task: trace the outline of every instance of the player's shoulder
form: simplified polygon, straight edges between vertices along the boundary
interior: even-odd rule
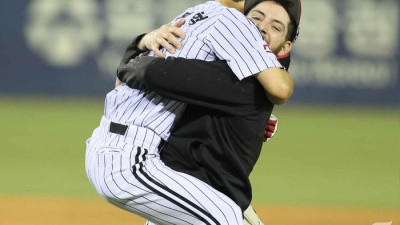
[[[199,4],[192,9],[200,9],[200,10],[213,15],[214,16],[218,17],[219,16],[226,16],[234,18],[245,21],[247,17],[244,14],[233,8],[229,8],[217,1],[208,1],[204,3]]]
[[[222,9],[222,14],[226,15],[230,15],[235,17],[239,19],[242,18],[246,18],[246,16],[242,13],[235,9],[234,8],[224,7],[223,11]]]
[[[227,7],[224,6],[220,3],[216,1],[206,1],[208,2],[201,3],[190,8],[189,9],[189,10],[194,11],[217,11]]]
[[[221,12],[220,16],[220,21],[230,21],[231,24],[235,24],[235,26],[242,28],[246,28],[244,29],[248,31],[255,34],[258,34],[259,32],[258,28],[256,26],[249,18],[239,11],[233,8],[231,8],[225,7]]]
[[[222,15],[232,20],[241,21],[239,22],[244,22],[248,23],[249,20],[248,19],[244,14],[233,8],[230,8],[226,7],[221,11],[221,15]]]

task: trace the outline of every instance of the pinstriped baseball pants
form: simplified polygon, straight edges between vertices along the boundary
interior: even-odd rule
[[[164,165],[160,159],[158,147],[161,139],[150,130],[140,127],[130,125],[125,135],[121,135],[110,132],[110,121],[102,117],[100,126],[96,129],[87,141],[86,158],[86,172],[91,183],[100,195],[107,201],[121,208],[143,217],[149,221],[145,224],[180,224],[184,225],[191,224],[212,224],[235,225],[244,224],[241,210],[233,201],[223,194],[210,186],[194,177],[175,171]]]

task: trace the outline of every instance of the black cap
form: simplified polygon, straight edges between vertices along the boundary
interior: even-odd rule
[[[290,40],[290,41],[295,42],[299,34],[299,26],[301,15],[302,8],[301,5],[301,0],[287,0],[293,3],[294,7],[294,9],[292,13],[291,12],[292,15],[289,14],[289,16],[291,20],[294,20],[295,24],[295,29]],[[250,11],[253,8],[258,4],[265,1],[266,0],[245,0],[244,12],[246,16]]]

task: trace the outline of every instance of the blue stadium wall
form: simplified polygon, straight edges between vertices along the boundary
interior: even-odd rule
[[[102,96],[113,88],[116,68],[125,48],[133,37],[157,27],[169,21],[189,6],[203,2],[199,0],[38,0],[26,0],[12,1],[0,0],[0,95],[37,95]],[[303,14],[299,39],[294,46],[292,62],[290,69],[296,80],[296,90],[291,102],[297,103],[346,103],[398,105],[400,88],[399,76],[400,66],[400,1],[394,0],[303,0]]]

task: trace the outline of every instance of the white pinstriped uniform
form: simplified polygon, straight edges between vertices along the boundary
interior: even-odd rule
[[[184,103],[164,98],[151,91],[132,89],[123,84],[107,94],[104,113],[100,125],[93,133],[87,142],[86,161],[86,169],[90,181],[96,189],[106,200],[115,205],[148,219],[148,224],[243,224],[242,212],[238,206],[230,199],[207,184],[191,176],[171,170],[160,161],[158,146],[162,139],[167,140],[174,121],[178,119],[185,107]],[[237,11],[233,9],[228,9],[217,2],[211,1],[189,9],[172,22],[185,15],[186,23],[181,29],[187,34],[187,38],[183,41],[183,48],[172,54],[164,51],[166,56],[182,57],[212,61],[218,59],[226,60],[238,78],[243,79],[270,67],[281,67],[274,55],[265,49],[266,44],[254,24]],[[120,134],[110,132],[110,126],[111,122],[128,125],[127,131]]]

